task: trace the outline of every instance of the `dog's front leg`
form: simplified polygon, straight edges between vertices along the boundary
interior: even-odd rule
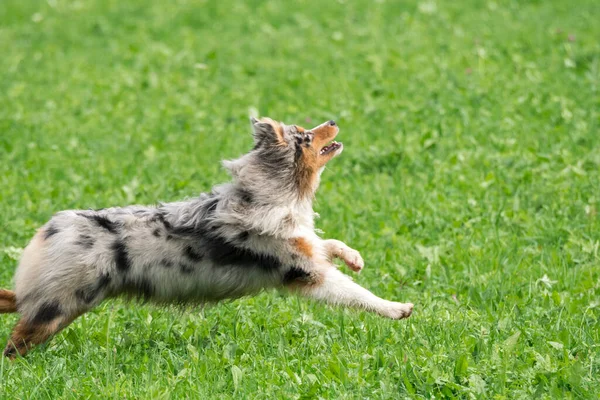
[[[355,282],[336,268],[331,266],[319,271],[315,271],[315,275],[308,281],[300,282],[296,282],[290,285],[290,289],[298,292],[308,297],[324,301],[331,304],[340,305],[357,308],[373,312],[385,317],[393,319],[400,319],[409,317],[413,309],[413,304],[394,302],[383,299],[375,295]]]
[[[356,272],[360,272],[364,266],[364,262],[359,252],[351,248],[344,243],[338,240],[332,239],[324,240],[324,247],[330,259],[334,257],[340,258],[350,269]]]

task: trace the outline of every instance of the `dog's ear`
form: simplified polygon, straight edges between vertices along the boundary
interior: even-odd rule
[[[286,145],[283,137],[284,133],[283,126],[279,123],[269,118],[263,118],[258,120],[252,116],[251,121],[253,129],[253,134],[256,146],[260,146],[262,144],[277,144]]]

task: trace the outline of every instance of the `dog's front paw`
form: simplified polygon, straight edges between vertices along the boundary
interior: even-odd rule
[[[356,272],[360,272],[364,267],[364,261],[359,252],[350,248],[346,248],[342,250],[340,257],[351,270]]]
[[[412,313],[414,305],[411,303],[388,302],[388,304],[381,310],[380,314],[385,317],[396,320],[401,319],[408,318]]]

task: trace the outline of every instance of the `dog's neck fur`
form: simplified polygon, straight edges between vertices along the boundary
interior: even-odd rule
[[[233,223],[241,225],[260,234],[269,235],[284,238],[293,237],[299,231],[314,231],[314,220],[315,214],[312,207],[313,198],[319,183],[319,176],[315,181],[315,185],[312,192],[307,195],[300,192],[294,177],[294,170],[284,168],[275,171],[263,168],[261,163],[256,161],[257,154],[251,152],[236,160],[224,161],[224,165],[233,178],[233,182],[216,187],[212,192],[217,193],[224,200],[219,212],[221,217],[225,217]]]
[[[312,197],[302,199],[291,195],[285,196],[282,192],[277,196],[263,196],[264,193],[253,191],[246,186],[235,182],[220,186],[218,190],[225,200],[219,212],[221,218],[226,216],[228,220],[263,235],[270,235],[282,238],[289,238],[295,236],[298,231],[314,231],[314,220],[315,214],[312,207]],[[247,197],[252,197],[249,203]]]

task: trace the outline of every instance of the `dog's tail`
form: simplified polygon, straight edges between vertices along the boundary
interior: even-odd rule
[[[16,296],[14,292],[8,290],[0,289],[0,313],[12,313],[17,312]]]

